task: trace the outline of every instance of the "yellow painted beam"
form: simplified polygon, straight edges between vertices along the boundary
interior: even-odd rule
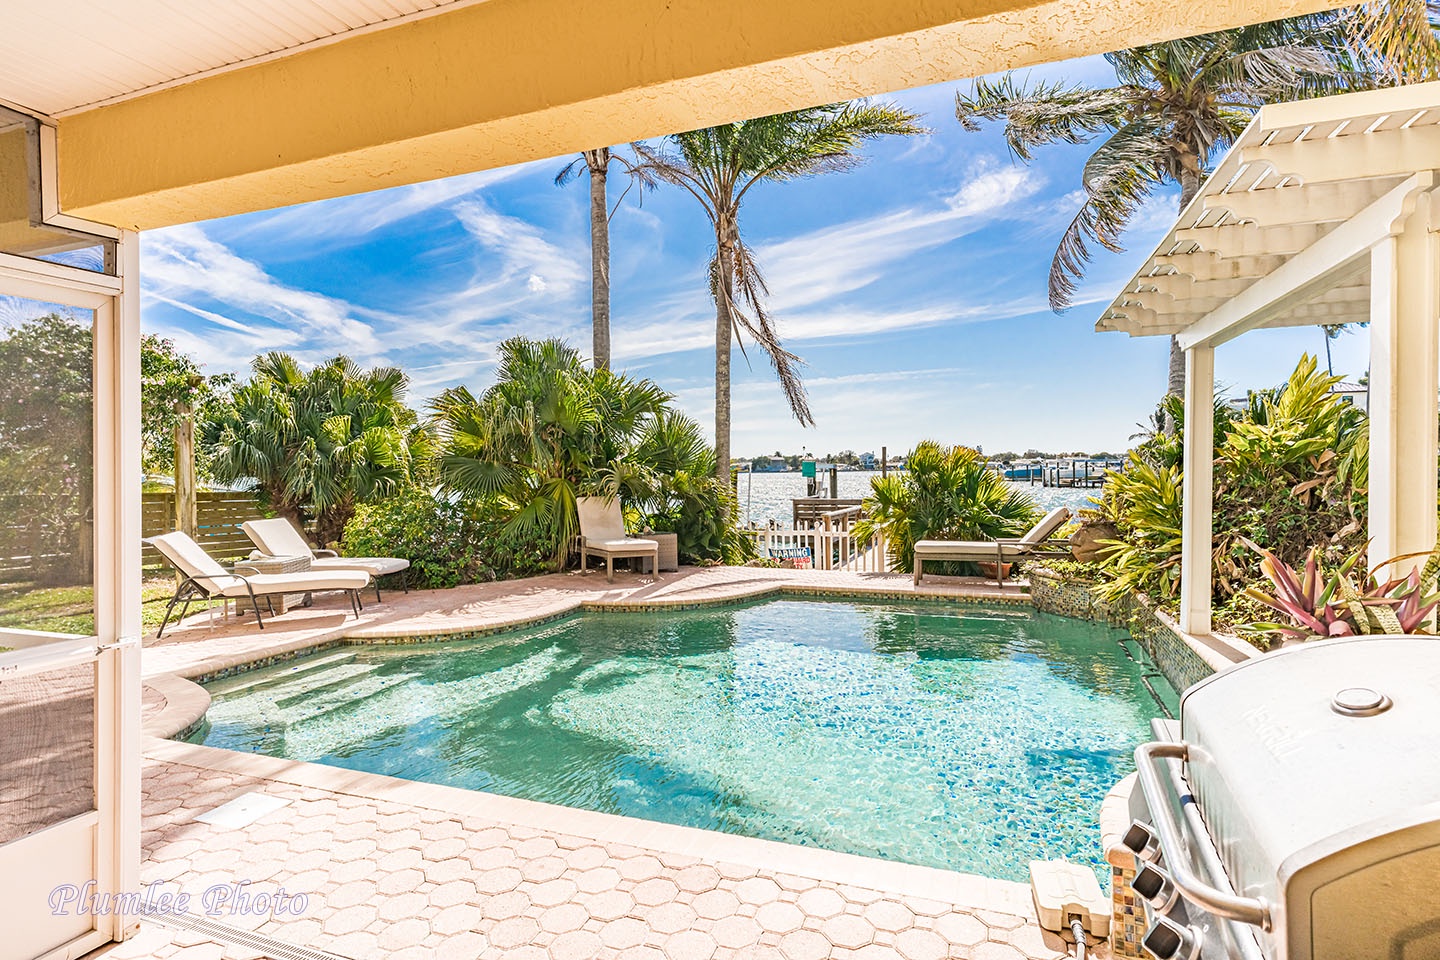
[[[490,0],[64,117],[59,124],[61,210],[128,229],[146,229],[411,183],[810,105],[893,91],[1326,8],[1333,0],[1217,0],[1199,5],[1153,0],[590,0]]]

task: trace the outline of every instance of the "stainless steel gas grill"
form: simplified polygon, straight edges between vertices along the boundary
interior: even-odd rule
[[[1157,739],[1136,751],[1140,788],[1131,795],[1133,824],[1123,840],[1138,858],[1133,888],[1146,904],[1145,950],[1156,958],[1276,960],[1440,960],[1440,638],[1396,636],[1315,642],[1244,663],[1196,684],[1182,698],[1179,725],[1157,723]]]

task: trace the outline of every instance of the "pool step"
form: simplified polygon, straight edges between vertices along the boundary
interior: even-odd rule
[[[224,696],[229,696],[258,687],[277,683],[354,659],[356,654],[353,650],[319,657],[298,663],[281,673],[261,676],[257,679],[250,679],[219,686],[219,690]]]

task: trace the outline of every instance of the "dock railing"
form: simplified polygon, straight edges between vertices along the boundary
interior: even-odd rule
[[[883,536],[877,533],[865,539],[855,537],[851,528],[864,512],[858,504],[819,513],[814,522],[786,528],[774,522],[742,529],[743,534],[753,539],[761,557],[784,560],[795,560],[807,556],[814,569],[865,572],[888,572],[890,564]]]

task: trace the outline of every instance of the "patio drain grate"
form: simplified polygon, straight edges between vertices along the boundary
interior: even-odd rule
[[[268,936],[228,925],[202,916],[169,912],[145,913],[146,918],[160,925],[202,934],[216,942],[243,947],[262,953],[269,960],[353,960],[351,958],[312,948],[293,944]]]

